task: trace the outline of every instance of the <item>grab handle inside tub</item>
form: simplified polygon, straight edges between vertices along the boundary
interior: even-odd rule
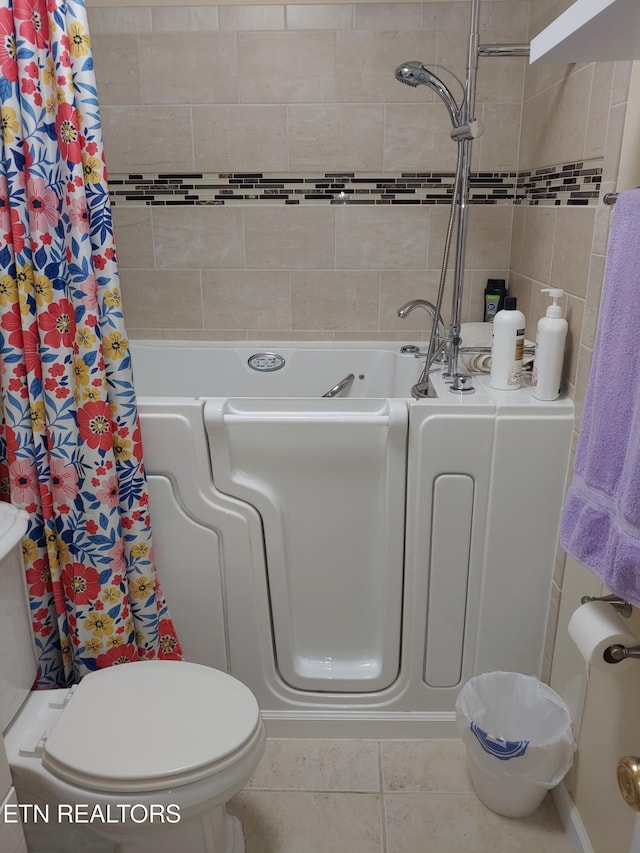
[[[321,396],[326,397],[334,397],[341,393],[349,388],[355,379],[355,375],[351,372],[335,385],[328,391]]]

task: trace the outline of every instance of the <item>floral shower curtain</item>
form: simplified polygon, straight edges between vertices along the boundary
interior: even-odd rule
[[[0,169],[0,497],[25,509],[31,517],[23,549],[34,633],[40,663],[38,686],[65,686],[94,669],[142,658],[181,658],[181,650],[155,573],[139,425],[122,313],[97,97],[85,8],[80,0],[0,0],[0,105],[2,128]]]

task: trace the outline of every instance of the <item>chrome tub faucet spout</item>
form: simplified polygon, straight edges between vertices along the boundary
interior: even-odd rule
[[[421,308],[427,312],[432,322],[437,328],[436,346],[434,352],[434,361],[438,360],[442,361],[446,360],[446,346],[448,342],[448,336],[441,316],[437,314],[436,306],[432,302],[422,299],[414,299],[407,302],[400,307],[397,312],[398,317],[405,319],[411,312],[417,308]]]

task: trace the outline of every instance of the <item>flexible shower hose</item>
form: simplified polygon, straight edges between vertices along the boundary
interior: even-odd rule
[[[457,159],[453,191],[443,253],[443,257],[437,297],[435,305],[435,318],[432,325],[424,368],[416,384],[412,389],[412,395],[417,398],[428,396],[429,375],[436,352],[436,342],[438,326],[437,320],[441,317],[441,310],[449,262],[450,248],[456,214],[460,207],[458,202],[461,190],[461,177],[463,157],[462,146],[463,140],[457,140]]]

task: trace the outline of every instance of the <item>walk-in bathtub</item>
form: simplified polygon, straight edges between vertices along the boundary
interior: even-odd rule
[[[150,492],[156,563],[187,658],[230,671],[255,691],[271,734],[281,736],[439,737],[452,734],[455,698],[462,683],[476,673],[500,669],[539,675],[542,665],[560,511],[569,454],[573,412],[569,399],[545,403],[532,399],[528,388],[506,392],[491,391],[486,376],[476,377],[474,393],[453,393],[437,373],[432,398],[416,401],[409,395],[423,362],[399,343],[215,343],[140,341],[131,345]]]

